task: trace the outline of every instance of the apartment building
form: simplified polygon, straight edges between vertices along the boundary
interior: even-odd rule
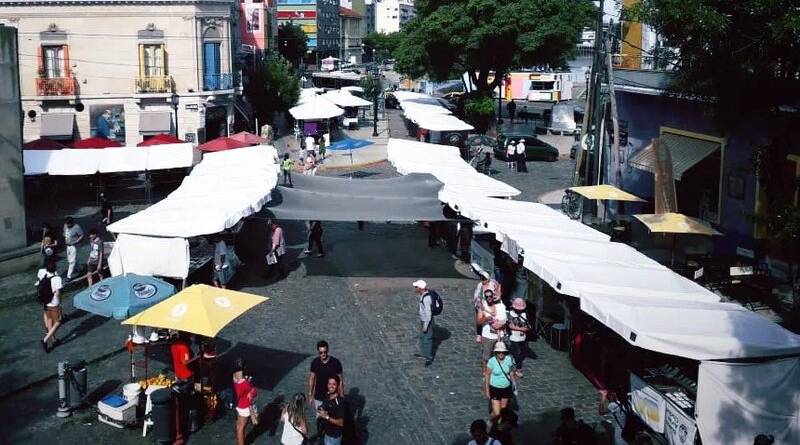
[[[19,65],[22,107],[24,115],[23,137],[26,141],[44,137],[66,141],[101,135],[127,145],[133,145],[156,133],[170,133],[188,141],[202,142],[232,131],[238,82],[234,70],[232,36],[236,33],[238,0],[63,0],[57,1],[31,0],[25,1],[7,0],[0,3],[0,24],[17,28],[19,35]]]
[[[372,0],[376,3],[374,7],[375,13],[375,31],[382,33],[390,33],[400,31],[408,21],[416,16],[416,12],[414,0]]]
[[[307,44],[309,52],[305,63],[319,65],[319,61],[327,57],[340,57],[340,33],[339,0],[277,0],[278,24],[292,23],[301,27],[308,36]]]
[[[340,23],[341,41],[340,45],[341,55],[340,57],[343,62],[358,64],[362,63],[362,56],[363,52],[362,43],[365,36],[365,23],[363,13],[357,10],[364,11],[364,4],[363,0],[354,0],[352,3],[353,9],[341,6],[340,9]]]

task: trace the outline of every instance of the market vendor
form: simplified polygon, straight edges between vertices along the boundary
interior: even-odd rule
[[[189,381],[193,380],[194,373],[190,365],[201,356],[194,357],[189,343],[189,334],[179,330],[177,334],[174,338],[171,347],[171,353],[173,364],[174,373],[178,381]]]

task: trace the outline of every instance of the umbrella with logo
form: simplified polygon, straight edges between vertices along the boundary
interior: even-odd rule
[[[175,293],[175,287],[167,282],[151,277],[132,274],[128,274],[105,279],[99,282],[77,294],[74,298],[74,306],[85,311],[102,316],[123,320],[144,310],[166,299]]]
[[[217,288],[206,285],[193,285],[181,291],[170,298],[122,322],[122,324],[170,329],[193,333],[209,337],[215,337],[220,330],[236,318],[254,306],[267,300],[268,298],[247,293]]]

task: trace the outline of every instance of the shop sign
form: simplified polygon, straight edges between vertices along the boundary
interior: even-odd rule
[[[694,443],[697,428],[695,422],[684,413],[681,409],[676,407],[670,403],[667,403],[666,410],[665,432],[669,445],[693,445]]]
[[[196,104],[186,104],[185,106],[185,110],[190,111],[195,111],[195,112],[199,110],[199,105],[195,103]]]
[[[650,428],[659,433],[664,433],[665,429],[665,423],[666,399],[655,390],[631,372],[630,376],[631,400],[631,404],[634,411]]]

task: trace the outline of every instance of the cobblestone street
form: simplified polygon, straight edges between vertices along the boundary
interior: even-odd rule
[[[479,364],[480,348],[473,340],[471,297],[476,281],[465,264],[456,262],[442,249],[428,249],[426,233],[416,224],[367,224],[364,231],[358,231],[355,223],[325,223],[326,258],[304,256],[305,226],[299,222],[285,222],[290,262],[290,277],[273,283],[262,278],[260,259],[264,239],[263,218],[250,218],[239,238],[240,253],[247,265],[235,279],[234,288],[271,297],[221,331],[221,378],[229,379],[232,358],[243,356],[249,360],[256,385],[260,388],[259,404],[265,406],[263,423],[250,436],[257,444],[279,443],[280,425],[275,421],[277,404],[297,391],[303,392],[316,341],[323,338],[330,342],[332,354],[342,360],[345,370],[348,398],[355,409],[357,434],[362,443],[386,444],[405,443],[466,444],[469,423],[476,418],[487,418],[487,401],[482,397]],[[54,417],[57,405],[55,371],[57,360],[82,358],[89,361],[89,385],[94,400],[128,381],[129,355],[119,350],[128,331],[117,322],[74,310],[68,297],[64,308],[69,317],[62,330],[66,344],[45,356],[39,345],[40,308],[30,303],[0,309],[0,322],[3,338],[9,339],[0,348],[4,384],[0,404],[7,426],[1,443],[43,443],[55,440],[72,444],[90,439],[97,443],[142,443],[141,430],[118,430],[98,422],[94,408],[87,408],[64,420]],[[518,443],[547,444],[558,422],[558,409],[570,405],[589,423],[596,422],[596,392],[581,374],[572,367],[565,352],[557,352],[541,340],[531,344],[538,358],[528,359],[520,389],[519,404],[520,426],[515,434]],[[428,369],[413,355],[417,346],[416,302],[410,282],[422,277],[443,295],[446,310],[436,321],[437,358]],[[520,199],[532,200],[545,191],[568,185],[573,163],[564,159],[554,163],[529,163],[530,174],[517,174],[497,164],[494,177],[524,190]],[[230,413],[191,436],[191,443],[233,443],[234,416]],[[356,168],[356,172],[337,169],[324,174],[378,178],[396,174],[387,162]],[[151,359],[151,372],[172,369],[163,353]]]

